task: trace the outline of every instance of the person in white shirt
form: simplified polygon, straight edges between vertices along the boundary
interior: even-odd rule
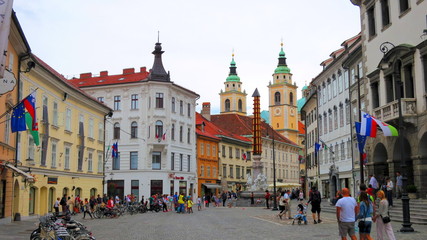
[[[392,207],[393,205],[393,197],[392,193],[394,186],[392,181],[390,177],[386,177],[386,196],[389,203],[389,207]]]
[[[290,194],[290,190],[286,190],[288,191],[285,191],[284,195],[284,199],[285,199],[287,203],[285,207],[286,207],[285,212],[286,213],[287,211],[288,219],[292,219],[291,214],[291,203]]]
[[[343,188],[342,191],[343,198],[339,199],[336,204],[336,215],[338,223],[339,228],[339,232],[342,240],[347,240],[347,233],[352,240],[357,240],[355,233],[355,220],[357,213],[357,203],[354,198],[349,196],[349,188]]]

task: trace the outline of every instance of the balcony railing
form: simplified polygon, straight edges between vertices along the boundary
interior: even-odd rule
[[[383,106],[374,109],[374,116],[378,119],[385,122],[396,119],[399,117],[399,113],[398,100],[395,100]],[[416,99],[414,98],[402,98],[402,113],[403,117],[417,116],[416,105]]]

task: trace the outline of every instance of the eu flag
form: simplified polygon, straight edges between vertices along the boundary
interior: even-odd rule
[[[12,132],[25,131],[26,131],[26,124],[25,117],[24,104],[22,103],[20,103],[13,111],[11,119],[11,128]]]

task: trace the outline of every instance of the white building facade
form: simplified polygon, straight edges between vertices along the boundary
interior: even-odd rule
[[[164,70],[161,58],[162,52],[160,43],[156,43],[154,54],[155,58],[153,68],[148,72],[143,67],[138,74],[132,69],[124,69],[121,75],[108,76],[108,72],[101,72],[100,76],[86,78],[84,73],[80,78],[72,80],[83,90],[112,108],[114,112],[113,116],[107,120],[106,131],[106,149],[109,149],[105,164],[105,192],[109,195],[117,195],[121,197],[133,193],[139,201],[143,195],[145,199],[154,194],[172,194],[180,192],[197,196],[195,117],[195,106],[199,95],[170,81],[169,73]],[[112,145],[118,142],[118,157],[112,157]]]

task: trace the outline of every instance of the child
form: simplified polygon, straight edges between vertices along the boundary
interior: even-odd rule
[[[296,219],[301,219],[303,220],[305,225],[307,224],[307,220],[305,214],[304,215],[305,207],[303,205],[303,201],[299,201],[301,202],[299,203],[297,209],[297,213],[294,217],[294,221]]]
[[[190,197],[187,202],[187,207],[189,215],[191,213],[193,213],[192,207],[193,205],[193,203]]]
[[[201,201],[202,201],[200,197],[201,196],[198,196],[197,203],[198,207],[198,211],[200,211],[202,209],[201,205]]]

